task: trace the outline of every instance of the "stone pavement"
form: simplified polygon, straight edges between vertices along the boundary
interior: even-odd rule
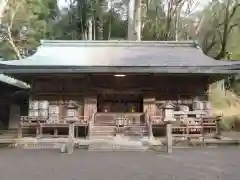
[[[235,147],[223,147],[221,148],[193,149],[175,149],[172,155],[168,155],[163,153],[147,152],[89,152],[81,150],[76,150],[72,155],[59,153],[59,150],[34,150],[12,149],[0,149],[0,179],[3,180],[59,180],[101,180],[240,180],[240,148]]]

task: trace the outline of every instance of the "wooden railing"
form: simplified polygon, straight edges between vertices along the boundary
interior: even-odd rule
[[[179,121],[173,123],[172,131],[174,136],[179,136],[188,138],[192,137],[196,137],[203,136],[206,134],[213,133],[211,132],[216,132],[217,125],[216,124],[216,117],[206,118],[204,117],[196,119],[197,118],[186,118]]]
[[[164,123],[163,116],[150,116],[150,118],[153,126],[154,125],[164,125]]]
[[[69,117],[56,119],[55,121],[49,121],[49,119],[47,118],[41,117],[25,116],[21,116],[21,117],[20,121],[22,125],[28,126],[32,126],[40,124],[69,124],[69,122],[74,120],[76,125],[81,125],[88,124],[88,121],[89,117],[85,116]]]
[[[116,117],[115,113],[96,113],[95,116],[94,121],[94,125],[101,125],[112,126],[116,126]]]
[[[84,126],[82,127],[87,127],[88,125],[89,117],[84,116],[72,117],[64,118],[60,118],[55,121],[49,121],[49,119],[47,118],[40,117],[22,116],[20,120],[20,122],[18,132],[18,137],[22,137],[24,129],[31,130],[29,129],[35,130],[36,133],[35,133],[37,137],[42,137],[44,127],[45,128],[53,128],[54,132],[54,136],[58,136],[58,129],[61,128],[68,128],[70,122],[75,121],[74,124],[77,127]]]
[[[203,136],[206,134],[208,134],[214,132],[214,134],[217,130],[217,118],[219,117],[205,117],[202,115],[195,117],[189,117],[186,115],[194,115],[194,112],[186,113],[185,112],[182,116],[178,111],[175,115],[176,121],[172,122],[172,130],[173,136],[186,137],[196,137]],[[151,116],[150,118],[152,122],[153,125],[159,125],[160,129],[161,128],[165,127],[164,117],[162,116]]]
[[[143,125],[145,124],[144,115],[144,113],[96,113],[95,115],[94,124],[97,125],[113,126],[117,126],[121,125],[126,126]]]

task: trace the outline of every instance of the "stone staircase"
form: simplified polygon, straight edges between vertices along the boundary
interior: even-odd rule
[[[16,143],[16,139],[18,134],[18,130],[16,129],[6,129],[8,130],[3,129],[5,130],[0,130],[0,144],[1,148],[3,145],[5,148],[5,145],[9,146],[10,145],[13,147]]]
[[[134,139],[126,136],[117,135],[111,139],[105,139],[92,141],[89,145],[88,150],[91,151],[147,151],[149,148],[149,146],[145,145],[144,144],[139,136],[137,139],[135,135]]]
[[[92,127],[91,140],[92,138],[107,137],[114,137],[116,135],[115,128],[117,127],[113,126],[94,126]]]
[[[92,129],[91,137],[107,137],[111,136],[112,137],[116,136],[116,134],[121,133],[119,134],[124,134],[126,136],[140,136],[138,137],[146,136],[148,135],[148,131],[146,126],[135,125],[137,126],[132,126],[117,128],[114,126],[93,126]]]
[[[136,125],[135,125],[124,127],[109,126],[103,125],[96,125],[92,127],[91,135],[90,140],[91,138],[91,143],[89,144],[88,149],[90,151],[146,151],[149,147],[144,145],[143,144],[141,140],[145,137],[147,137],[148,133],[146,126]]]
[[[13,139],[17,138],[18,132],[18,130],[16,129],[3,129],[5,130],[0,130],[0,139]]]
[[[124,135],[127,136],[139,136],[143,137],[141,136],[146,136],[148,135],[148,131],[146,126],[129,126],[128,128],[127,126],[124,132]]]

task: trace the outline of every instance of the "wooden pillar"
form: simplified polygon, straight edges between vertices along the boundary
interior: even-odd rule
[[[221,116],[217,116],[216,119],[216,137],[217,139],[221,139],[221,119],[222,117]]]
[[[65,105],[63,99],[62,101],[62,97],[61,96],[58,105],[59,103],[59,118],[60,122],[64,121],[65,115]]]
[[[23,130],[22,119],[21,119],[19,124],[18,131],[18,138],[22,138],[23,134]]]
[[[152,122],[150,118],[148,116],[148,138],[149,140],[153,140],[154,139],[152,126]]]
[[[89,117],[93,114],[91,113],[93,113],[97,112],[97,96],[88,96],[84,98],[84,116]]]
[[[146,96],[144,97],[143,98],[143,109],[146,114],[148,123],[148,136],[149,140],[152,140],[154,138],[153,134],[152,125],[152,121],[151,116],[157,115],[156,114],[156,108],[155,101],[155,97],[150,96]]]
[[[79,106],[80,105],[78,109],[78,112],[79,116],[84,116],[84,107],[83,102],[79,102]]]
[[[78,101],[79,105],[78,110],[78,115],[80,119],[78,119],[82,122],[85,122],[86,120],[84,116],[84,104],[83,100],[79,100],[81,101]],[[76,129],[78,129],[77,127]]]
[[[155,98],[154,96],[146,96],[144,97],[143,98],[143,108],[144,112],[146,112],[149,116],[153,116],[156,115],[156,111]]]
[[[42,124],[39,128],[39,138],[42,138],[43,136],[43,129]]]
[[[35,138],[42,138],[43,134],[42,128],[42,124],[38,121],[38,126],[36,130],[36,135],[37,137]]]
[[[54,128],[54,137],[58,137],[58,128]]]

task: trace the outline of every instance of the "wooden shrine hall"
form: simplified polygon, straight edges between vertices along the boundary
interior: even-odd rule
[[[204,54],[196,42],[161,42],[155,41],[149,42],[137,41],[52,41],[44,40],[35,54],[22,60],[3,61],[0,65],[0,72],[23,81],[31,85],[28,116],[22,116],[20,123],[21,134],[26,131],[34,131],[38,137],[52,136],[59,137],[67,135],[67,130],[69,122],[75,123],[75,137],[114,136],[119,133],[126,136],[135,135],[141,136],[148,135],[152,130],[154,126],[163,126],[167,108],[171,107],[168,116],[172,116],[180,127],[184,127],[188,124],[194,124],[195,129],[205,124],[209,129],[215,127],[210,103],[208,101],[209,85],[230,75],[235,74],[239,67],[240,62],[222,61],[214,60]],[[211,123],[206,120],[212,119]]]

